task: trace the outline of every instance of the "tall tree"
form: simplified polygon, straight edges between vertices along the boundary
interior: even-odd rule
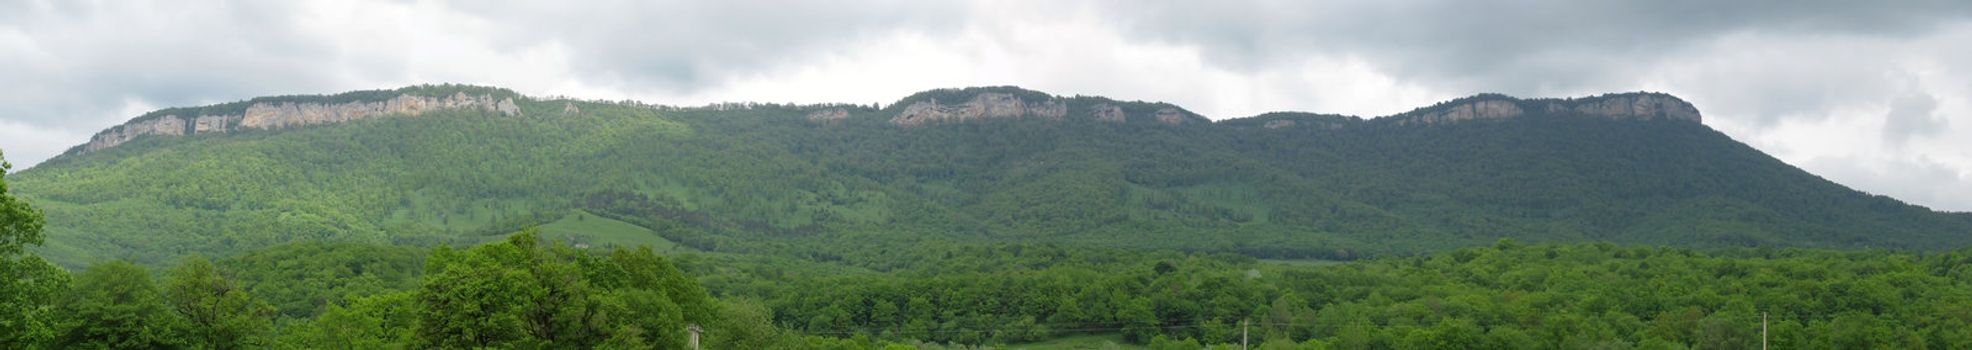
[[[54,333],[50,323],[52,301],[67,285],[68,277],[65,272],[26,250],[27,246],[41,244],[44,221],[40,212],[10,193],[4,176],[12,166],[4,160],[4,153],[0,151],[0,348],[22,348],[50,339]]]
[[[166,298],[170,305],[188,321],[188,339],[193,348],[219,350],[229,350],[265,346],[269,339],[274,311],[272,306],[249,295],[234,283],[222,277],[212,263],[200,256],[192,256],[166,274]]]
[[[74,289],[60,308],[60,332],[54,340],[54,348],[65,349],[179,349],[186,345],[182,336],[183,320],[168,308],[146,270],[128,262],[114,261],[93,265],[77,276]]]
[[[428,259],[427,276],[416,296],[420,309],[414,346],[441,348],[517,347],[589,348],[606,344],[647,343],[663,348],[683,348],[686,321],[709,322],[715,306],[695,282],[647,248],[632,252],[618,251],[605,258],[557,244],[544,245],[532,229],[512,235],[504,242],[479,246],[459,253],[441,247]]]

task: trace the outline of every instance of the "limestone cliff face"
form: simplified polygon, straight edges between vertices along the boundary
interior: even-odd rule
[[[403,94],[383,101],[357,101],[338,103],[260,102],[247,106],[241,115],[206,115],[190,116],[168,115],[147,120],[135,121],[100,132],[80,149],[85,153],[114,147],[145,135],[159,135],[180,136],[190,134],[226,133],[243,130],[278,129],[310,125],[338,123],[353,120],[389,116],[417,116],[431,111],[461,109],[476,109],[511,116],[521,115],[521,111],[512,98],[495,99],[492,95],[469,95],[462,92],[444,97],[438,97]]]
[[[1642,94],[1609,96],[1573,105],[1574,111],[1585,114],[1597,115],[1620,119],[1648,119],[1661,118],[1702,123],[1702,118],[1698,110],[1690,103],[1669,95]]]
[[[115,146],[129,141],[144,135],[185,135],[185,119],[175,115],[167,115],[162,117],[149,120],[134,122],[107,130],[92,137],[91,141],[83,146],[84,152],[91,152]]]
[[[890,120],[891,123],[902,126],[921,126],[929,123],[960,122],[974,120],[1007,118],[1038,117],[1054,120],[1059,120],[1066,116],[1067,108],[1065,103],[1053,98],[1040,101],[1024,101],[1020,98],[1011,94],[994,92],[977,93],[968,101],[956,104],[942,104],[937,100],[918,101],[909,105],[901,112]]]
[[[203,134],[219,132],[221,133],[229,131],[231,126],[239,124],[244,117],[241,115],[206,115],[195,118],[194,134]]]
[[[1456,122],[1479,119],[1496,119],[1507,118],[1521,115],[1525,113],[1514,101],[1500,100],[1484,100],[1454,105],[1443,110],[1421,114],[1399,121],[1399,125],[1424,124],[1434,124]]]
[[[1702,123],[1702,118],[1698,110],[1689,103],[1671,95],[1646,93],[1629,93],[1574,99],[1545,99],[1521,100],[1495,95],[1456,100],[1451,103],[1395,116],[1398,125],[1427,125],[1477,120],[1512,118],[1527,114],[1529,109],[1554,114],[1571,113],[1601,118],[1646,120],[1657,119]]]

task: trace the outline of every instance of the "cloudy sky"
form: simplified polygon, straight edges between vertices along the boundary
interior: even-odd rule
[[[723,101],[887,103],[915,91],[941,87],[1016,85],[1049,92],[1172,102],[1219,119],[1290,110],[1381,116],[1473,93],[1494,92],[1526,97],[1561,97],[1641,90],[1673,93],[1698,105],[1710,126],[1793,164],[1852,187],[1942,209],[1972,212],[1972,1],[1355,1],[1328,3],[1305,1],[871,1],[586,1],[577,6],[561,1],[130,1],[0,0],[0,148],[19,171],[84,141],[93,133],[152,109],[233,101],[262,95],[323,93],[445,82],[496,85],[528,93],[686,105]]]

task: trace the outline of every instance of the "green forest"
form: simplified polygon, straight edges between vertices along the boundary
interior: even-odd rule
[[[68,153],[28,169],[0,176],[0,349],[682,349],[696,333],[703,349],[1202,349],[1551,349],[1972,348],[1972,214],[1940,212],[1844,187],[1779,161],[1694,121],[1601,119],[1563,111],[1443,125],[1401,125],[1397,120],[1451,106],[1451,102],[1380,119],[1293,113],[1171,125],[1144,118],[1172,105],[1084,96],[1062,97],[1009,87],[932,90],[882,106],[743,103],[690,107],[526,97],[502,89],[447,85],[317,96],[284,96],[145,114],[231,112],[256,102],[368,102],[404,94],[492,93],[517,98],[521,116],[462,109],[281,130],[247,130],[222,135],[146,136],[107,150]],[[888,120],[916,101],[961,101],[988,91],[1064,103],[1066,118],[991,119],[900,128]],[[1097,105],[1116,105],[1133,119],[1105,123],[1088,114]],[[1532,106],[1539,101],[1485,94],[1452,102],[1495,99]],[[844,110],[843,120],[817,123],[808,114]]]

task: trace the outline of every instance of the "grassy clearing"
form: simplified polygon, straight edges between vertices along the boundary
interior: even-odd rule
[[[650,246],[654,251],[662,254],[694,251],[689,248],[668,240],[643,227],[594,215],[583,211],[575,211],[558,220],[538,227],[542,237],[559,241],[599,248],[612,246],[633,247],[640,245]]]

